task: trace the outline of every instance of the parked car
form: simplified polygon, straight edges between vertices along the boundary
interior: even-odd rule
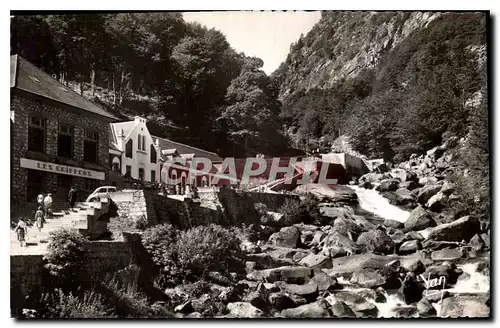
[[[104,186],[97,188],[94,192],[87,197],[86,202],[98,201],[101,197],[109,197],[109,193],[117,192],[117,187],[113,186]]]

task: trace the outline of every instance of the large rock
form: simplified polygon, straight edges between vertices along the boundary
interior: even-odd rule
[[[275,233],[270,237],[269,242],[274,245],[284,247],[296,248],[300,246],[300,231],[295,227],[283,227],[279,232]]]
[[[404,240],[406,241],[413,240],[423,241],[425,239],[419,232],[415,231],[410,231],[406,233],[405,236]]]
[[[441,210],[445,205],[447,198],[447,197],[444,193],[440,192],[438,192],[438,193],[434,195],[427,201],[426,206],[430,209],[437,212]]]
[[[440,191],[442,186],[440,185],[427,185],[420,189],[420,190],[417,196],[417,201],[421,204],[426,204],[429,199]]]
[[[320,245],[322,249],[330,247],[339,247],[343,249],[347,252],[351,254],[355,254],[360,252],[360,248],[359,245],[347,236],[339,233],[335,231],[330,230],[327,235],[322,241]]]
[[[269,295],[268,302],[270,306],[278,311],[281,311],[285,309],[296,307],[296,305],[294,301],[287,295],[283,293],[279,292],[277,293],[273,293]]]
[[[417,240],[411,240],[403,243],[399,248],[399,253],[402,254],[410,254],[415,252],[421,249],[422,247],[421,243]]]
[[[398,178],[401,182],[412,181],[416,181],[418,180],[417,176],[414,172],[406,170],[399,168],[395,168],[397,169],[392,169],[390,173],[394,178]]]
[[[353,218],[336,218],[333,225],[333,230],[338,233],[341,234],[346,235],[350,232],[352,232],[358,234],[362,232],[363,230],[358,224],[354,222]]]
[[[455,190],[455,185],[452,183],[448,181],[445,181],[441,188],[440,192],[448,196],[452,194]]]
[[[435,309],[432,305],[426,298],[422,298],[417,304],[417,309],[418,313],[421,317],[425,317],[432,316],[436,315],[437,313]]]
[[[332,258],[342,257],[347,255],[347,251],[345,249],[335,246],[331,246],[333,247],[324,247],[321,252],[322,255]]]
[[[393,241],[395,245],[395,246],[399,246],[406,240],[405,235],[402,231],[398,230],[391,234],[390,235],[390,236]]]
[[[263,270],[256,270],[246,275],[247,279],[257,281],[266,281],[270,282],[281,281],[285,281],[289,283],[305,283],[309,281],[312,276],[313,270],[310,268],[298,266],[297,267],[291,266],[286,266],[282,267],[274,268]]]
[[[278,282],[277,283],[281,290],[287,294],[291,294],[299,296],[305,298],[309,302],[316,300],[319,294],[318,286],[310,283],[305,285],[289,284]]]
[[[470,241],[470,243],[469,241],[471,247],[476,251],[480,251],[484,249],[486,246],[485,242],[484,241],[479,234],[477,234],[472,237]]]
[[[239,318],[260,318],[264,317],[264,312],[247,302],[235,302],[233,303],[229,303],[228,302],[227,307],[229,311],[229,315],[232,317]]]
[[[418,182],[420,185],[429,186],[436,184],[438,181],[438,179],[436,177],[432,176],[428,177],[423,177],[418,180]]]
[[[356,244],[363,247],[365,251],[386,254],[390,254],[394,252],[395,245],[393,241],[384,231],[380,229],[376,229],[371,231],[362,233],[357,239]]]
[[[377,317],[378,313],[377,307],[372,303],[367,301],[366,299],[354,292],[346,291],[341,291],[327,297],[326,300],[332,305],[339,301],[343,302],[349,306],[358,317]]]
[[[460,246],[460,243],[456,242],[442,241],[431,240],[427,239],[422,244],[423,248],[427,250],[439,250],[447,248],[455,248]]]
[[[371,172],[373,173],[368,173],[360,177],[359,181],[362,183],[365,182],[369,182],[371,183],[380,181],[382,178],[383,174],[379,173],[375,173]]]
[[[380,185],[379,185],[374,189],[380,192],[395,191],[399,188],[400,179],[387,179],[382,181],[381,181]]]
[[[453,249],[445,249],[434,251],[431,254],[431,259],[435,261],[452,261],[457,260],[463,257],[464,253],[462,249],[460,248],[457,248]]]
[[[404,204],[410,203],[414,201],[412,194],[409,189],[405,188],[400,188],[395,191],[395,193],[399,199],[399,203]]]
[[[285,318],[328,318],[332,316],[331,312],[326,304],[323,304],[323,302],[318,301],[313,303],[307,304],[293,308],[286,309],[280,312],[279,316]]]
[[[487,300],[488,300],[487,296],[467,295],[461,295],[445,298],[441,306],[440,317],[466,317],[471,318],[486,317],[490,317],[490,307],[486,305]]]
[[[394,220],[386,219],[385,221],[384,219],[383,225],[386,227],[390,227],[396,229],[401,229],[405,226],[404,225],[402,222]]]
[[[355,272],[359,271],[363,269],[383,269],[385,265],[398,258],[394,256],[387,256],[374,254],[370,253],[362,254],[348,256],[332,259],[332,269],[326,269],[324,270],[327,274],[331,276],[347,274],[351,274]]]
[[[478,220],[470,216],[466,216],[450,223],[440,225],[431,230],[427,238],[431,240],[450,241],[456,241],[458,242],[463,240],[468,241],[472,238],[475,234],[480,233],[480,224]]]
[[[316,246],[320,245],[321,241],[328,235],[324,232],[322,231],[316,231],[311,242],[310,241],[310,246]]]
[[[425,272],[421,275],[427,281],[434,279],[436,279],[439,281],[440,277],[444,277],[446,280],[446,284],[452,284],[456,283],[457,279],[463,272],[455,267],[454,265],[446,262],[441,263],[443,264],[437,265],[433,265],[427,268]],[[439,290],[440,286],[438,285],[434,287]]]
[[[406,304],[409,304],[420,301],[422,297],[422,293],[424,289],[422,285],[417,282],[416,274],[409,272],[406,276],[398,293],[402,297]]]
[[[309,284],[312,284],[317,286],[319,291],[330,291],[342,288],[342,285],[340,285],[335,277],[331,277],[326,274],[326,273],[322,271],[318,271],[314,276],[309,282]]]
[[[384,285],[386,283],[386,279],[378,272],[372,269],[365,269],[360,271],[354,272],[349,282],[365,288],[372,288]]]
[[[299,262],[299,266],[300,265],[306,266],[315,269],[320,269],[324,268],[331,269],[332,267],[332,263],[331,258],[323,255],[319,255],[311,254],[304,258]]]
[[[265,284],[260,283],[255,289],[250,291],[243,299],[243,301],[250,303],[250,304],[259,309],[265,312],[269,311],[268,310],[267,300],[270,294],[270,291],[263,285]]]
[[[356,315],[349,306],[345,303],[341,301],[335,301],[331,306],[331,310],[333,314],[334,317],[343,318],[356,318]]]
[[[418,182],[414,181],[407,181],[399,184],[400,189],[405,189],[410,190],[410,191],[415,189],[419,187],[419,186]]]
[[[404,223],[405,229],[416,231],[423,230],[430,227],[434,227],[437,225],[432,216],[421,206],[416,207],[410,214],[406,222]]]

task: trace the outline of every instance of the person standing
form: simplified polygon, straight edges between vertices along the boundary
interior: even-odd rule
[[[43,226],[43,222],[44,214],[40,205],[38,208],[38,209],[35,214],[35,219],[36,225],[40,233]]]
[[[43,193],[42,193],[38,195],[37,198],[37,207],[42,207],[42,212],[43,210],[43,205],[44,197]]]
[[[77,195],[76,186],[72,186],[68,194],[68,200],[70,204],[72,211],[73,209],[77,199]]]
[[[46,219],[51,218],[52,212],[52,194],[50,193],[44,198],[45,216],[45,220],[48,220]]]
[[[16,235],[17,233],[17,238],[20,243],[21,248],[22,247],[24,243],[25,248],[26,246],[26,240],[27,230],[27,226],[23,219],[20,219],[15,229]]]

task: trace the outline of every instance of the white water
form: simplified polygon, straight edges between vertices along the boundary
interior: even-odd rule
[[[395,206],[390,204],[388,200],[384,197],[377,191],[373,189],[366,189],[356,186],[348,186],[355,191],[358,197],[360,207],[367,211],[371,212],[385,219],[395,220],[400,222],[404,222],[409,218],[410,212],[402,210]]]
[[[466,273],[470,275],[470,278],[458,281],[454,287],[447,290],[451,293],[488,293],[490,289],[490,281],[489,277],[483,274],[476,271],[478,263],[466,263],[457,265],[457,267],[463,270],[464,274]]]

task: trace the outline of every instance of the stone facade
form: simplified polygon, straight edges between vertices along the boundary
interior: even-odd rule
[[[104,172],[107,178],[109,168],[108,125],[110,121],[108,118],[66,105],[16,89],[11,91],[11,113],[13,118],[11,151],[12,193],[20,203],[33,200],[27,199],[28,191],[28,169],[20,167],[20,159],[24,158],[82,168],[95,171]],[[34,115],[46,119],[44,153],[33,152],[28,150],[28,136],[29,118]],[[59,123],[65,123],[74,127],[73,148],[73,158],[69,159],[58,157],[58,129]],[[84,162],[84,139],[85,129],[90,129],[98,133],[98,164]],[[44,172],[40,187],[44,193],[52,193],[57,196],[59,173]],[[81,189],[85,189],[85,178],[67,175],[71,180],[71,184],[77,184]],[[105,182],[100,180],[95,180],[97,185]]]

